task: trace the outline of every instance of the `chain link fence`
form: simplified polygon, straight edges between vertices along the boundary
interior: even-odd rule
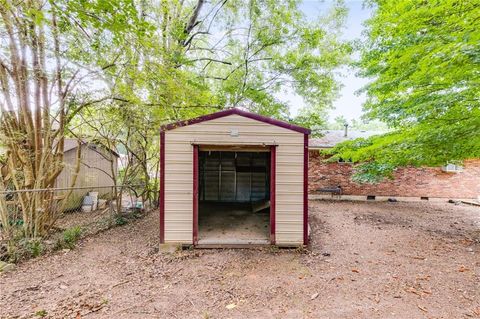
[[[114,226],[121,225],[141,216],[145,210],[152,208],[153,204],[144,197],[144,189],[140,186],[103,186],[101,187],[88,187],[36,189],[0,192],[0,261],[16,261],[38,255],[49,250],[71,248],[79,238]]]

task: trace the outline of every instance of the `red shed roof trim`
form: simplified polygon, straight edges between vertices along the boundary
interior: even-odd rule
[[[161,126],[161,131],[171,130],[176,128],[190,125],[212,120],[232,115],[237,115],[241,116],[262,122],[280,127],[294,131],[304,134],[310,134],[310,129],[309,129],[285,122],[264,116],[234,108],[225,110],[206,115],[191,119],[179,121]]]

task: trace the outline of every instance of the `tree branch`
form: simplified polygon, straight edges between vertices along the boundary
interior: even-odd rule
[[[205,2],[205,0],[198,0],[197,4],[186,26],[185,25],[184,33],[188,35],[200,22],[198,21],[197,20],[200,12]]]
[[[220,63],[228,65],[232,65],[232,63],[227,61],[217,60],[219,59],[207,58],[200,58],[196,59],[187,61],[187,63],[191,63],[201,61],[207,61],[211,62]]]

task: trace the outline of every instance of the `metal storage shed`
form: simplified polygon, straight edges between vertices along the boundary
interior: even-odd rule
[[[270,118],[233,108],[208,115],[163,126],[160,133],[160,244],[191,245],[202,247],[261,245],[296,246],[306,245],[308,241],[308,199],[307,195],[308,165],[308,129]]]

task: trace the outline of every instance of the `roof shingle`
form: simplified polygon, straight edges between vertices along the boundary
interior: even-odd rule
[[[328,130],[323,132],[323,136],[319,138],[309,138],[309,149],[331,148],[338,144],[349,140],[353,140],[359,138],[367,138],[374,135],[378,135],[384,133],[379,131],[365,131],[361,130],[357,131],[353,130],[351,131],[349,130],[345,138],[345,130]]]

